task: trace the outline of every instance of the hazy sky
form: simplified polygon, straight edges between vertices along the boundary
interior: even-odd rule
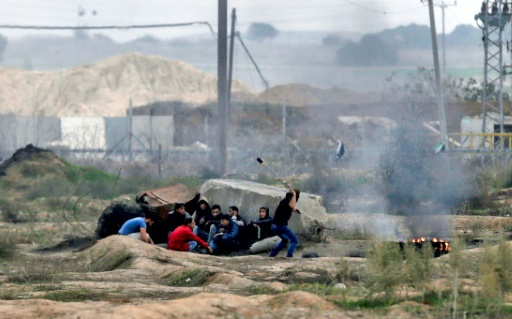
[[[239,29],[246,30],[251,22],[262,22],[271,23],[280,30],[314,30],[338,32],[373,32],[409,23],[428,24],[428,6],[419,0],[235,0],[228,0],[229,6],[237,8]],[[193,21],[208,21],[217,29],[217,0],[37,0],[0,0],[0,24],[35,25],[119,25],[138,24],[175,23]],[[106,35],[120,41],[130,40],[139,36],[147,34],[162,38],[170,38],[187,34],[209,33],[204,26],[154,30],[104,31]],[[456,6],[451,6],[446,9],[446,27],[448,33],[458,24],[474,24],[474,15],[480,10],[481,0],[459,0]],[[23,35],[48,33],[48,31],[19,31],[0,29],[0,33],[10,37],[18,37]],[[441,10],[437,6],[435,13],[439,32],[441,32]],[[84,15],[78,16],[79,7],[84,9]],[[70,35],[68,31],[55,34]],[[444,2],[452,5],[454,0]],[[443,1],[434,1],[437,5]]]

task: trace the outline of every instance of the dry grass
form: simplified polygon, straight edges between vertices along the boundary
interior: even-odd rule
[[[512,218],[508,217],[481,216],[454,216],[450,219],[452,219],[453,227],[455,230],[468,231],[480,231],[507,232],[512,232]]]

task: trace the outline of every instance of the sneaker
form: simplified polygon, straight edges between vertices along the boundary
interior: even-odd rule
[[[203,254],[207,254],[208,252],[208,250],[206,248],[202,247],[196,247],[196,249],[195,249],[198,253]]]

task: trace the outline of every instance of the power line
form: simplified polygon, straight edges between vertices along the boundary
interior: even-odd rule
[[[216,34],[209,22],[205,21],[193,21],[195,22],[190,22],[170,24],[157,24],[135,25],[128,25],[122,26],[116,25],[94,26],[46,26],[24,25],[0,25],[0,29],[18,29],[43,30],[102,30],[115,29],[119,30],[140,29],[160,28],[177,27],[182,27],[196,25],[206,25],[209,29],[213,37],[216,38]]]
[[[238,39],[245,51],[248,56],[255,67],[259,75],[265,86],[265,89],[268,90],[269,88],[269,84],[267,80],[264,77],[259,67],[256,62],[253,58],[245,44],[241,37],[240,33],[236,31],[235,35]]]
[[[368,11],[380,14],[398,14],[410,12],[418,10],[423,8],[424,6],[414,8],[414,9],[403,10],[399,11],[393,11],[389,12],[385,11],[377,10],[358,4],[349,0],[343,0],[346,2],[352,5]]]

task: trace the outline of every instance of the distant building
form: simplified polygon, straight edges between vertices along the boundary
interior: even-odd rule
[[[132,117],[131,122],[129,117],[23,117],[11,115],[1,115],[0,120],[0,154],[11,154],[16,150],[30,144],[44,148],[81,153],[96,153],[102,156],[106,153],[123,152],[144,152],[158,151],[159,147],[163,150],[169,150],[174,147],[174,116],[153,116],[145,115]]]
[[[463,148],[477,149],[482,147],[484,137],[481,135],[482,131],[482,118],[481,114],[476,116],[464,116],[461,121],[461,133],[460,142]],[[499,117],[499,113],[489,112],[486,121],[486,125],[487,133],[500,133]],[[512,116],[504,116],[504,129],[505,133],[512,133]],[[493,137],[488,137],[491,138],[493,143],[497,143],[499,138]]]

